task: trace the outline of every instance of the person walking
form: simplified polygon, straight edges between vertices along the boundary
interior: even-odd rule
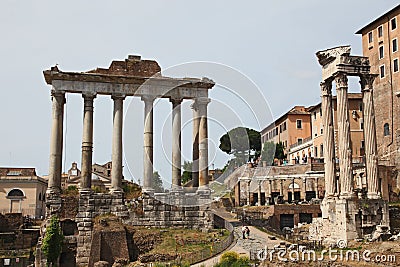
[[[248,226],[246,226],[245,229],[245,234],[246,238],[249,238],[250,232],[250,230]]]
[[[242,238],[245,239],[246,239],[246,226],[243,226],[242,229]]]

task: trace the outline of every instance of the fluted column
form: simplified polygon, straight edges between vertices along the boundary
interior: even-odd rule
[[[196,103],[198,107],[199,117],[199,175],[199,187],[208,187],[209,180],[208,179],[208,137],[207,106],[211,99],[205,97],[203,98],[197,98]]]
[[[280,179],[280,194],[282,197],[284,193],[283,190],[283,179]]]
[[[181,107],[182,99],[175,99],[171,98],[172,106],[173,110],[172,111],[172,188],[177,188],[181,186]]]
[[[199,126],[200,120],[198,112],[198,107],[195,100],[191,106],[191,107],[193,111],[193,138],[192,143],[193,147],[192,152],[192,173],[193,187],[199,187]]]
[[[91,186],[92,164],[93,137],[93,101],[96,96],[95,94],[83,94],[82,96],[84,100],[83,121],[82,149],[81,174],[80,187],[84,190],[90,190]]]
[[[49,178],[48,183],[47,194],[59,194],[61,191],[61,183],[62,161],[63,139],[63,118],[64,114],[65,92],[53,91],[51,92],[52,98],[52,123],[51,134],[50,149],[49,172]]]
[[[350,145],[351,141],[350,132],[349,111],[348,98],[348,80],[346,74],[339,71],[335,76],[336,87],[337,95],[337,106],[338,128],[339,161],[340,173],[340,197],[345,198],[350,198],[354,195],[353,188],[352,158],[352,153]]]
[[[330,198],[334,196],[335,192],[337,192],[336,188],[335,173],[336,173],[335,166],[335,150],[334,127],[333,122],[332,99],[332,83],[329,79],[329,81],[320,82],[321,90],[322,101],[321,105],[323,122],[324,134],[324,141],[323,145],[324,149],[323,151],[324,161],[325,183],[326,197]]]
[[[364,131],[365,149],[367,184],[367,197],[371,199],[376,199],[380,198],[378,182],[379,182],[378,175],[378,163],[377,152],[376,131],[375,118],[373,100],[373,85],[374,79],[379,75],[373,74],[360,75],[360,82],[362,91],[363,101],[363,111]]]
[[[319,180],[317,176],[315,179],[315,190],[316,198],[319,199],[319,195],[318,184],[318,180]],[[334,181],[335,183],[335,180]]]
[[[122,192],[122,154],[123,150],[122,145],[122,140],[123,118],[123,101],[126,97],[123,95],[111,95],[114,102],[113,123],[112,149],[112,160],[111,183],[111,192]]]
[[[142,101],[143,99],[145,105],[144,110],[144,138],[143,161],[143,192],[149,193],[153,192],[153,186],[152,182],[153,176],[153,108],[154,96],[142,96]]]

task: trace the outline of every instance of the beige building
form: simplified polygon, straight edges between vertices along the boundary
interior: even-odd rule
[[[353,163],[362,163],[364,154],[364,140],[363,125],[362,102],[362,97],[361,93],[349,93],[348,96],[349,106],[350,128],[351,145],[353,160],[352,158]],[[312,147],[312,156],[315,162],[323,162],[323,147],[324,133],[321,107],[321,103],[308,108],[311,117]],[[336,96],[332,98],[333,104],[333,114],[335,134],[335,151],[338,156],[337,133],[338,126],[337,119],[337,111]]]
[[[369,58],[372,73],[378,74],[373,86],[374,90],[373,97],[375,113],[377,144],[379,159],[380,164],[396,166],[398,170],[400,167],[400,78],[399,73],[400,61],[400,53],[399,49],[400,35],[399,23],[400,17],[400,4],[396,7],[377,18],[356,32],[362,35],[362,39],[363,55]]]
[[[261,140],[263,145],[266,142],[272,142],[277,143],[282,142],[285,148],[285,153],[288,154],[290,146],[297,144],[301,144],[306,141],[305,139],[311,136],[310,117],[309,113],[304,106],[296,106],[276,120],[261,131]]]
[[[45,195],[47,187],[47,180],[37,176],[34,168],[0,168],[0,213],[21,213],[25,216],[28,216],[34,218],[39,218],[45,215]]]

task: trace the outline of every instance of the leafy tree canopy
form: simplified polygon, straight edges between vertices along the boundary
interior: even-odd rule
[[[192,162],[188,161],[184,161],[183,167],[183,171],[181,179],[182,179],[182,183],[183,185],[187,183],[188,181],[192,180]]]
[[[257,158],[260,154],[261,148],[261,137],[260,132],[256,131],[256,130],[243,127],[238,127],[231,130],[220,138],[220,143],[219,148],[224,152],[231,155],[234,155],[237,160],[242,164],[249,160]]]
[[[156,193],[160,193],[164,192],[163,182],[162,181],[161,177],[158,172],[159,171],[155,171],[153,174],[153,189],[154,189]]]

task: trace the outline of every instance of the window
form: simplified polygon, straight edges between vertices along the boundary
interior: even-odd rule
[[[323,157],[323,144],[320,144],[320,157]]]
[[[373,41],[373,35],[372,31],[368,33],[368,43],[372,43]]]
[[[302,127],[302,120],[296,120],[296,125],[297,129],[301,129]]]
[[[6,195],[9,197],[23,197],[24,195],[24,193],[19,189],[13,189]]]
[[[392,40],[392,52],[394,53],[398,51],[398,45],[397,38],[396,38]]]
[[[365,147],[365,141],[363,140],[361,140],[361,149],[364,149]]]
[[[359,111],[362,112],[363,110],[363,103],[361,103],[363,102],[359,103]]]
[[[320,117],[322,117],[322,108],[320,108]]]
[[[383,35],[383,26],[382,25],[378,27],[378,37],[382,37]]]
[[[282,123],[279,127],[279,132],[282,133]]]
[[[302,138],[298,138],[297,140],[297,144],[300,145],[303,143],[303,139]]]
[[[389,125],[390,124],[386,123],[384,125],[384,136],[388,136],[390,134],[390,130]]]
[[[283,125],[283,131],[287,130],[286,129],[286,122],[284,122]]]
[[[395,30],[397,28],[397,24],[396,17],[392,19],[391,22],[391,30]]]
[[[385,66],[383,65],[381,66],[380,67],[380,78],[384,78],[385,76]]]
[[[323,128],[321,128],[320,130],[321,136],[323,133]]]
[[[360,121],[360,129],[363,130],[364,129],[364,125],[363,120],[361,117],[359,121]]]
[[[383,59],[384,55],[384,46],[380,46],[379,49],[379,59]]]
[[[318,148],[316,145],[314,148],[314,156],[317,157],[318,157]]]
[[[397,58],[393,60],[393,70],[394,72],[398,72],[399,70],[399,62],[398,58]]]
[[[316,112],[315,111],[313,112],[314,120],[316,120]]]

